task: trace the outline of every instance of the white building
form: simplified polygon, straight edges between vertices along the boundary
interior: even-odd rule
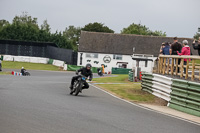
[[[94,53],[82,52],[78,52],[78,65],[80,66],[84,66],[88,63],[89,63],[94,67],[101,67],[102,63],[103,64],[107,67],[105,67],[105,72],[111,72],[112,68],[124,68],[133,69],[131,68],[136,67],[136,61],[132,59],[132,57],[133,55],[126,55],[112,54]],[[148,61],[148,63],[146,67],[145,65],[145,61],[140,61],[139,66],[143,72],[144,71],[151,72],[154,65],[154,62]],[[154,60],[157,58],[155,57],[148,57],[148,59],[152,59]],[[82,60],[81,62],[81,58],[82,56]],[[135,56],[140,57],[136,55],[135,55]]]
[[[139,35],[119,34],[108,33],[94,32],[90,32],[82,31],[81,34],[80,41],[79,39],[78,56],[77,65],[80,66],[84,66],[88,63],[89,63],[94,67],[101,67],[102,64],[106,65],[105,72],[111,72],[112,67],[117,68],[127,68],[131,69],[136,66],[137,62],[132,59],[132,56],[143,59],[151,59],[154,61],[148,61],[148,63],[145,63],[145,61],[140,61],[139,66],[143,72],[144,71],[151,72],[153,67],[154,67],[154,62],[157,58],[159,54],[160,48],[162,42],[172,42],[174,38],[167,37],[163,37],[143,36]],[[181,37],[180,40],[182,40]]]

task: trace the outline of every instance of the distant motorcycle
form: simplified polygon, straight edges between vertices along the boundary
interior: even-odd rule
[[[97,68],[97,72],[99,76],[103,76],[102,70],[99,68]]]
[[[22,76],[30,76],[30,73],[28,71],[24,70],[24,75]]]
[[[74,83],[72,92],[70,93],[72,96],[73,92],[76,97],[81,91],[82,93],[82,88],[84,84],[85,81],[86,83],[87,78],[85,76],[81,75],[80,76],[78,79],[78,81],[77,79]]]

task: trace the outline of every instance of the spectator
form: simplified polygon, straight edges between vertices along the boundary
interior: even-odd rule
[[[163,42],[160,49],[160,55],[164,54],[163,53],[163,48],[165,47],[165,43]]]
[[[174,37],[174,41],[171,46],[170,54],[173,55],[178,55],[177,52],[177,51],[181,52],[182,46],[180,42],[179,44],[177,37]]]
[[[198,50],[199,57],[200,55],[200,36],[198,41],[194,40],[192,46],[193,44],[193,48],[196,50]],[[197,41],[198,43],[198,45],[196,47],[195,45]]]
[[[179,55],[190,55],[191,54],[190,49],[190,47],[188,45],[188,41],[187,40],[183,40],[183,43],[182,41],[184,48],[183,46],[182,50],[180,54],[178,50],[177,53]],[[184,59],[184,65],[188,64],[187,63],[187,59]],[[186,68],[184,68],[184,73],[186,73]],[[190,62],[190,59],[189,60]]]
[[[170,55],[170,46],[168,42],[166,42],[163,49],[162,50],[163,55]]]
[[[172,55],[178,55],[177,52],[177,50],[180,54],[181,52],[182,46],[180,42],[179,44],[177,37],[174,37],[174,41],[171,46],[170,53]],[[178,65],[180,65],[181,59],[178,59]],[[178,74],[179,72],[179,66],[178,68]]]
[[[170,46],[168,42],[166,42],[165,45],[166,46],[162,49],[163,55],[170,55]],[[169,58],[169,64],[171,64],[171,58]],[[168,64],[168,58],[166,61],[166,64]]]
[[[2,62],[0,58],[0,71],[2,71]]]

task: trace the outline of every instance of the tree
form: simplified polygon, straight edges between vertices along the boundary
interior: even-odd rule
[[[77,46],[81,31],[81,28],[79,27],[70,26],[68,27],[67,27],[63,33],[63,37],[64,36],[69,40],[72,45],[74,50],[77,51],[78,49],[78,47]]]
[[[15,16],[11,24],[9,24],[9,22],[5,20],[0,20],[0,39],[10,39],[23,41],[27,41],[46,42],[52,42],[56,43],[59,47],[64,48],[72,49],[74,48],[70,40],[66,37],[60,32],[59,33],[57,32],[52,34],[50,31],[50,26],[47,22],[47,20],[44,20],[43,24],[39,27],[37,22],[37,18],[33,18],[30,16],[25,12],[23,12],[22,15],[18,16]]]
[[[44,20],[42,25],[41,26],[41,30],[45,31],[49,33],[50,33],[51,28],[50,27],[50,26],[47,22],[47,20]]]
[[[2,30],[4,26],[8,25],[10,23],[6,20],[2,19],[1,21],[0,19],[0,30]]]
[[[20,16],[15,16],[12,22],[12,24],[8,24],[4,26],[0,33],[0,38],[3,39],[11,39],[15,40],[30,41],[38,41],[38,34],[40,29],[39,28],[37,24],[37,18],[32,18],[32,17],[27,15],[27,13],[23,12],[24,13]]]
[[[106,26],[103,25],[105,24],[95,22],[94,23],[90,23],[84,26],[85,27],[81,29],[84,31],[99,32],[114,33],[114,31]]]
[[[40,41],[47,42],[50,40],[51,36],[51,31],[49,30],[51,30],[50,26],[47,21],[48,20],[44,20],[42,25],[39,27],[41,27],[39,32],[39,36],[38,40]]]
[[[144,35],[159,36],[166,36],[166,35],[165,31],[164,33],[161,31],[152,31],[147,27],[144,25],[138,24],[134,24],[134,23],[130,25],[126,28],[123,28],[122,32],[121,30],[121,34],[129,34]]]
[[[37,23],[37,18],[33,18],[30,16],[29,16],[27,12],[22,12],[22,15],[18,16],[15,16],[13,20],[13,24],[19,24],[30,25],[34,26],[39,29],[39,27]]]
[[[197,32],[194,36],[194,39],[199,40],[200,34],[200,33]]]
[[[73,47],[68,39],[64,36],[63,35],[60,31],[59,34],[56,30],[56,33],[52,34],[51,35],[50,42],[56,43],[60,48],[73,49]]]

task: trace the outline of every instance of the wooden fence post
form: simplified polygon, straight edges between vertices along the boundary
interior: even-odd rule
[[[162,69],[163,63],[163,58],[159,58],[161,59],[160,64],[160,73],[162,73],[162,71],[163,67]]]
[[[163,66],[164,64],[163,69],[163,74],[165,74],[166,62],[166,58],[164,58],[164,62]]]
[[[175,74],[178,75],[178,58],[176,58],[176,67]]]
[[[192,71],[191,80],[194,80],[195,75],[194,70],[195,72],[195,60],[193,58],[192,63]]]
[[[169,68],[170,62],[170,58],[166,59],[168,60],[167,63],[167,74],[169,74]]]
[[[174,58],[172,58],[171,71],[171,75],[174,75]]]
[[[186,74],[185,79],[189,78],[188,77],[188,73],[189,65],[189,59],[187,59],[186,70]]]
[[[180,73],[180,77],[182,78],[183,77],[184,65],[184,59],[181,59],[180,68],[179,67]]]

